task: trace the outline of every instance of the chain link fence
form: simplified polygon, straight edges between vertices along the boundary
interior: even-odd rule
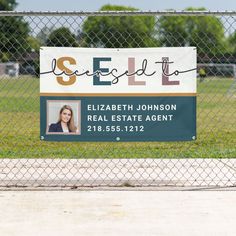
[[[169,12],[164,12],[53,12],[40,13],[32,12],[0,12],[0,144],[0,187],[45,186],[72,187],[114,186],[234,186],[236,182],[236,150],[236,18],[235,12]],[[41,141],[39,135],[40,120],[39,83],[39,50],[41,46],[82,47],[136,48],[143,47],[171,47],[196,46],[198,51],[197,106],[197,140],[189,142],[133,142],[129,143],[99,142],[65,142],[49,142]]]

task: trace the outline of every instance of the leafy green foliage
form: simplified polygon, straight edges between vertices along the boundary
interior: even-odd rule
[[[76,37],[69,29],[65,27],[62,27],[55,30],[49,35],[47,41],[46,39],[46,44],[47,46],[62,47],[77,47],[78,45],[78,43]]]
[[[17,5],[18,5],[16,1],[14,0],[0,0],[0,11],[10,11],[14,10]]]
[[[173,16],[171,17],[167,16],[163,16],[159,18],[158,25],[158,33],[160,42],[162,46],[172,47],[176,47],[185,46],[187,42],[188,33],[186,30],[186,26],[185,21],[186,23],[186,17],[182,16]]]
[[[28,23],[24,22],[22,17],[17,17],[7,16],[5,17],[0,17],[0,30],[1,28],[0,35],[0,61],[17,60],[23,54],[31,50],[27,40],[29,32],[30,32],[29,28]],[[14,10],[17,4],[15,0],[0,0],[0,10]]]
[[[235,53],[236,55],[236,30],[234,33],[229,36],[228,40],[229,46],[229,50],[231,53]]]
[[[41,43],[40,42],[38,39],[32,36],[28,36],[28,43],[30,47],[33,51],[39,51]]]
[[[30,48],[27,40],[29,32],[29,28],[27,23],[23,21],[21,17],[12,17],[9,16],[5,17],[1,17],[0,20],[0,26],[1,30],[0,35],[0,42],[1,54],[5,53],[9,55],[9,58],[15,59],[16,60],[19,56],[28,51],[30,51]],[[3,55],[0,55],[0,60],[2,56]]]
[[[226,40],[224,34],[224,28],[222,23],[218,17],[212,16],[201,16],[197,17],[193,16],[175,16],[171,17],[167,16],[162,16],[159,20],[158,30],[159,36],[160,41],[162,46],[196,46],[199,54],[206,54],[210,52],[213,54],[223,53],[227,51]],[[207,10],[204,8],[188,8],[185,10],[192,11],[194,10],[201,11]]]
[[[155,17],[151,16],[103,16],[99,17],[88,17],[83,26],[84,42],[84,46],[91,47],[89,46],[97,47],[116,48],[120,48],[127,47],[125,48],[138,47],[147,47],[158,46],[158,43],[154,36],[155,34]],[[105,5],[99,10],[104,11],[134,11],[138,9],[130,7],[110,5]]]

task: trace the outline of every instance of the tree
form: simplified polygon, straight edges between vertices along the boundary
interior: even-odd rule
[[[162,46],[171,47],[176,47],[185,46],[187,43],[188,37],[188,33],[186,29],[186,17],[184,16],[163,16],[159,18],[158,23],[158,34],[160,43]]]
[[[4,17],[0,17],[0,30],[1,28],[0,35],[0,61],[16,60],[24,53],[31,50],[29,44],[27,40],[30,30],[29,29],[28,23],[24,22],[23,18],[21,17],[17,17],[8,16]],[[6,11],[10,10],[14,10],[17,4],[15,0],[0,0],[0,9]]]
[[[199,17],[188,17],[187,20],[187,24],[189,35],[189,45],[192,45],[197,46],[198,50],[199,53],[204,54],[210,53],[215,54],[224,53],[227,51],[226,44],[226,39],[224,33],[224,27],[220,19],[214,16],[201,16]],[[207,10],[204,8],[196,9],[192,8],[188,8],[187,10]]]
[[[84,23],[82,27],[84,40],[84,46],[105,47],[109,48],[136,47],[146,47],[157,46],[158,43],[154,36],[155,32],[155,17],[151,16],[112,16],[114,17],[106,16],[97,17],[88,17]],[[138,9],[130,7],[110,5],[105,5],[99,10],[104,11],[134,11]]]
[[[0,11],[10,11],[14,10],[17,5],[18,5],[15,0],[0,0]]]
[[[223,25],[219,18],[212,16],[197,16],[199,17],[191,16],[173,16],[175,17],[162,16],[159,20],[159,26],[158,30],[160,41],[163,46],[196,46],[198,50],[198,53],[203,54],[211,53],[212,54],[222,53],[227,51]],[[191,11],[195,10],[200,11],[207,10],[204,8],[188,8],[185,10]]]
[[[229,48],[229,52],[232,53],[236,54],[236,30],[235,32],[229,35],[228,40]]]
[[[65,27],[62,27],[55,30],[49,35],[47,41],[46,39],[46,44],[47,46],[62,47],[78,47],[78,43],[76,37],[76,35],[72,33],[69,29]]]
[[[31,51],[38,52],[40,48],[41,44],[41,43],[38,38],[36,38],[32,36],[28,36],[27,40],[29,45],[31,49]]]

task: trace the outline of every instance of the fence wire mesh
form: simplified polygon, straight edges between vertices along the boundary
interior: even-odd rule
[[[29,13],[0,12],[0,144],[0,186],[140,186],[234,186],[236,181],[236,161],[232,158],[236,157],[236,27],[236,14],[224,12],[132,12],[64,13]],[[98,142],[69,143],[40,141],[39,132],[39,50],[41,46],[123,48],[196,46],[198,51],[197,106],[197,140],[190,142],[134,142],[130,143]]]

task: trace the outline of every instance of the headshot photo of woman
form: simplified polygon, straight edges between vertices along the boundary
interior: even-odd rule
[[[71,106],[67,105],[65,105],[61,107],[61,108],[58,115],[59,116],[58,119],[57,123],[54,123],[50,124],[48,132],[52,132],[69,133],[74,133],[78,132],[78,128],[75,126],[74,117],[73,111]]]

